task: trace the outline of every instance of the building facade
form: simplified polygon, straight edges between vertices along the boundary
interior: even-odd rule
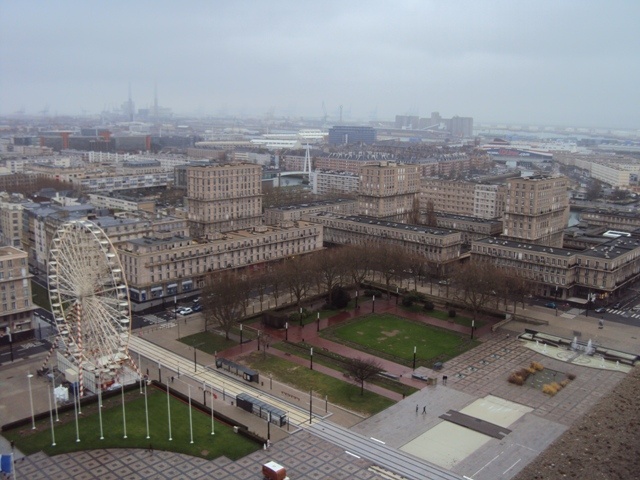
[[[359,175],[354,173],[346,172],[332,171],[314,170],[309,175],[313,193],[319,195],[325,195],[345,193],[350,194],[354,194],[358,191],[359,181]]]
[[[420,178],[417,166],[413,165],[396,164],[395,162],[379,162],[375,164],[368,164],[361,166],[358,195],[358,212],[362,215],[397,221],[406,221],[419,214],[419,205]]]
[[[342,215],[353,215],[357,213],[357,203],[355,200],[341,199],[333,201],[323,201],[280,207],[269,208],[265,209],[264,218],[266,225],[278,225],[284,222],[289,222],[301,220],[303,215],[323,212],[327,212]]]
[[[359,126],[334,126],[329,129],[328,142],[331,145],[339,145],[356,144],[360,143],[365,144],[371,144],[375,143],[377,138],[375,129],[373,127]]]
[[[262,166],[246,163],[242,164],[210,165],[206,166],[191,166],[187,168],[187,190],[188,212],[191,233],[192,237],[212,237],[218,233],[254,227],[262,224]]]
[[[530,177],[513,178],[507,180],[507,190],[505,206],[503,236],[511,239],[558,248],[562,246],[563,233],[568,223],[569,214],[568,179],[562,176],[549,176],[539,175]]]
[[[309,253],[323,249],[323,228],[319,225],[302,221],[284,223],[278,226],[258,226],[248,229],[220,234],[217,239],[199,240],[184,236],[148,237],[131,240],[118,246],[118,251],[129,286],[131,299],[136,310],[173,302],[173,296],[187,296],[203,286],[207,274],[235,269],[258,269],[266,263],[283,259],[291,256]]]
[[[0,331],[13,334],[33,329],[32,314],[33,309],[31,285],[26,252],[10,246],[0,247]]]
[[[596,298],[596,304],[605,304],[614,299],[620,298],[623,292],[640,278],[640,231],[635,231],[628,237],[615,238],[580,252],[572,250],[491,237],[475,241],[472,245],[471,256],[472,261],[491,263],[507,270],[508,274],[528,279],[534,286],[533,294],[567,300],[585,304],[590,295]]]
[[[438,266],[440,273],[446,272],[453,264],[457,263],[461,254],[462,235],[460,231],[385,221],[374,217],[358,216],[342,216],[330,214],[317,213],[303,216],[304,220],[322,225],[324,229],[324,242],[342,245],[361,245],[385,243],[404,250],[409,253],[413,253],[424,256],[426,260]]]

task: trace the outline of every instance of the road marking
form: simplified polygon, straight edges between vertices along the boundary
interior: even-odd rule
[[[506,470],[503,472],[503,476],[504,475],[522,460],[520,459],[518,459],[515,463]]]
[[[345,453],[354,457],[358,459],[362,458],[361,457],[348,451],[345,451]]]
[[[505,451],[503,451],[499,453],[501,454],[496,455],[493,459],[486,463],[486,464],[473,474],[473,477],[476,477],[478,474],[479,473],[491,463],[499,457]]]
[[[372,440],[379,443],[384,444],[382,445],[386,444],[385,442],[377,439],[373,437],[370,437],[371,439]]]

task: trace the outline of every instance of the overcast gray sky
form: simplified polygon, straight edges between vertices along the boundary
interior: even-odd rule
[[[276,115],[322,116],[322,101],[332,117],[343,104],[345,117],[386,120],[400,113],[427,116],[435,110],[445,117],[470,115],[478,121],[640,128],[640,1],[539,0],[407,1],[296,0],[248,1],[229,0],[23,1],[0,0],[0,113],[11,113],[23,108],[32,115],[48,105],[51,113],[96,113],[126,101],[130,82],[137,109],[151,106],[157,81],[160,103],[180,113],[264,114],[273,107]]]

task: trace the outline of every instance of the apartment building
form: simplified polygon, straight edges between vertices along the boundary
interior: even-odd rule
[[[400,164],[393,162],[379,162],[375,164],[364,164],[360,171],[360,178],[358,194],[358,211],[362,215],[396,221],[407,221],[419,211],[420,176],[417,166]]]
[[[11,246],[2,246],[0,250],[0,329],[3,333],[8,331],[13,334],[33,329],[32,314],[34,307],[32,301],[31,285],[26,252]]]
[[[324,229],[324,242],[345,245],[354,244],[365,245],[371,243],[385,243],[402,249],[410,253],[422,255],[429,261],[438,266],[441,273],[446,272],[454,263],[458,262],[461,253],[462,239],[462,232],[453,230],[392,222],[373,217],[363,216],[344,216],[321,213],[303,215],[303,220],[322,225]]]
[[[581,211],[580,212],[580,220],[589,224],[590,225],[596,225],[618,230],[628,231],[640,228],[640,214],[636,211],[607,210],[601,209],[586,209]]]
[[[136,311],[173,301],[173,296],[179,295],[186,296],[203,286],[205,276],[210,273],[239,268],[259,269],[263,264],[292,256],[314,252],[323,249],[323,228],[319,225],[303,221],[285,222],[278,226],[258,226],[217,235],[217,238],[201,239],[175,235],[162,237],[158,236],[133,239],[120,244],[117,248],[128,283],[132,302]]]
[[[187,167],[187,198],[191,237],[211,237],[218,233],[254,227],[262,224],[262,166],[253,164],[236,164],[192,166]]]
[[[474,216],[474,206],[475,190],[476,184],[469,182],[463,182],[430,178],[426,178],[421,180],[420,201],[420,207],[421,211],[426,211],[431,204],[435,212],[447,213],[457,215]]]
[[[471,182],[426,178],[421,181],[420,200],[420,209],[425,212],[430,202],[436,212],[458,215],[473,216],[480,218],[489,219],[501,217],[504,211],[506,186],[495,184],[480,184]]]
[[[477,184],[474,189],[474,195],[473,216],[485,219],[492,219],[502,217],[505,207],[505,199],[506,187],[503,185]]]
[[[503,227],[502,221],[497,219],[486,219],[475,217],[442,213],[436,213],[437,227],[445,229],[456,230],[460,231],[462,235],[462,242],[467,247],[475,240],[490,236],[500,235]]]
[[[0,195],[0,245],[12,246],[20,249],[22,236],[22,211],[24,202],[24,197],[19,194],[8,194],[3,191]]]
[[[611,299],[618,298],[624,290],[640,278],[640,231],[636,230],[631,235],[609,240],[580,252],[559,248],[492,237],[474,241],[472,245],[471,254],[472,261],[486,262],[508,269],[509,274],[529,279],[535,284],[533,294],[569,300],[579,303],[586,303],[588,295],[593,295],[604,303]]]
[[[358,191],[360,178],[358,174],[342,171],[337,171],[315,170],[310,173],[310,183],[314,194],[321,195],[338,194],[342,193],[353,194]]]
[[[357,201],[348,199],[338,199],[334,201],[321,201],[295,205],[290,205],[282,207],[265,208],[264,216],[265,224],[270,225],[278,225],[284,222],[288,222],[301,220],[303,215],[323,212],[327,212],[342,215],[353,215],[357,213]]]
[[[107,192],[103,193],[93,193],[89,194],[90,203],[97,208],[124,211],[134,212],[142,210],[151,213],[155,213],[155,201],[151,199],[140,199],[132,197],[129,197],[112,192]]]
[[[510,239],[554,247],[562,247],[563,231],[567,227],[569,215],[568,180],[565,176],[551,176],[539,175],[530,177],[512,178],[507,180],[507,190],[505,206],[503,236]]]

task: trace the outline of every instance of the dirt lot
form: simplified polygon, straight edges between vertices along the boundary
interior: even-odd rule
[[[535,460],[519,473],[514,480],[551,480],[560,479],[621,480],[640,478],[640,367],[636,367],[610,394],[606,396],[589,412],[579,420]]]

